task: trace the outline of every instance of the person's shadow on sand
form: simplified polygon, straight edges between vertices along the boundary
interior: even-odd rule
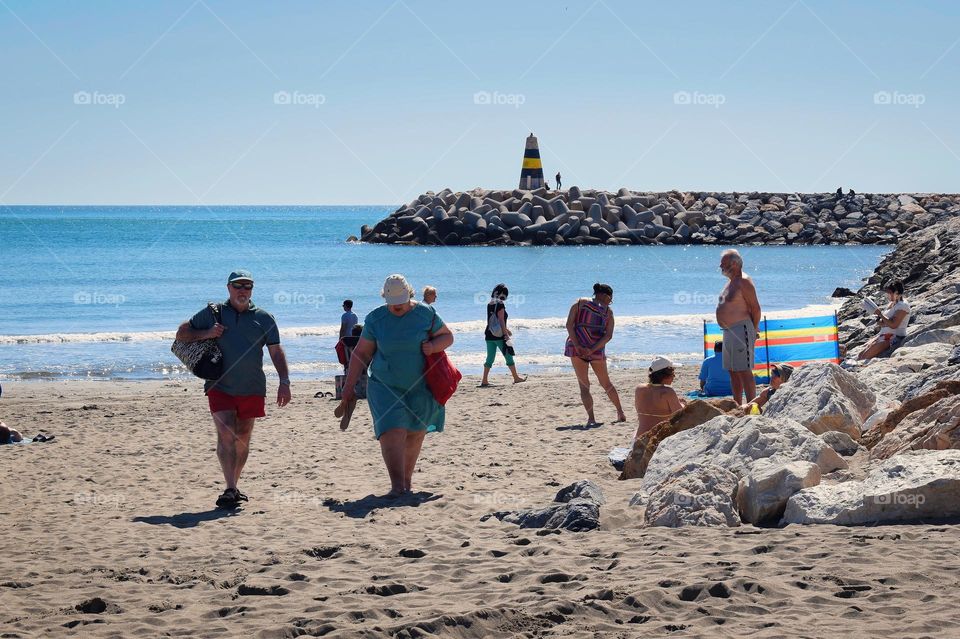
[[[133,518],[133,522],[155,525],[169,525],[179,528],[190,528],[195,527],[201,523],[233,516],[239,512],[236,510],[214,509],[209,511],[197,512],[185,512],[170,516],[165,515],[143,516],[138,516]]]
[[[561,431],[567,431],[574,430],[585,431],[595,429],[600,427],[604,424],[601,422],[597,422],[592,424],[576,424],[565,426],[559,426],[554,430]]]
[[[371,494],[357,500],[343,502],[335,499],[327,499],[322,503],[332,512],[338,512],[352,518],[364,518],[374,510],[386,508],[411,507],[417,507],[422,504],[440,499],[443,495],[424,491],[420,491],[393,498],[384,495],[380,496]]]

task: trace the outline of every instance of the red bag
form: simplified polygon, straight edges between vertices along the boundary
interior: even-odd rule
[[[445,405],[455,392],[462,375],[449,359],[444,351],[426,356],[425,365],[425,381],[435,400],[441,405]],[[436,313],[434,309],[434,319],[431,323],[430,335],[433,336],[433,327],[436,317]]]
[[[342,338],[336,345],[335,349],[337,354],[339,363],[344,366],[347,366],[349,361],[347,355],[346,346]]]

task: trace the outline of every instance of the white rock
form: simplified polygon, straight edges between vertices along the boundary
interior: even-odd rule
[[[789,499],[781,523],[856,525],[884,523],[902,523],[923,520],[954,518],[960,516],[960,449],[932,451],[928,450],[906,452],[889,459],[871,464],[866,480],[830,485],[820,485],[800,491]]]
[[[774,463],[784,464],[796,461],[808,461],[818,464],[822,473],[847,468],[847,463],[825,442],[795,421],[788,418],[773,418],[764,415],[741,417],[719,416],[695,428],[678,433],[662,441],[651,459],[641,485],[641,491],[648,492],[666,479],[678,465],[693,463],[718,466],[732,472],[738,479],[751,471],[759,460],[769,460]]]
[[[960,329],[952,328],[944,328],[940,329],[933,329],[922,331],[909,337],[903,347],[914,347],[937,343],[944,343],[952,345],[960,344]]]
[[[861,434],[865,433],[878,424],[885,420],[889,414],[899,406],[901,402],[896,402],[895,404],[889,407],[879,409],[873,413],[865,420],[861,426]]]
[[[740,479],[736,494],[736,506],[742,521],[755,524],[776,523],[782,515],[789,497],[803,489],[818,485],[821,479],[820,467],[813,462],[798,461],[785,464],[761,463],[751,472]]]
[[[798,421],[813,432],[818,434],[832,430],[843,432],[856,440],[860,438],[862,424],[874,411],[877,396],[854,375],[835,364],[827,362],[816,362],[802,366],[795,371],[788,382],[772,397],[765,408],[765,415],[772,417],[788,417]]]
[[[921,345],[905,345],[895,350],[889,358],[896,372],[903,373],[919,372],[924,369],[947,361],[952,353],[953,347],[950,343],[935,342]]]
[[[929,449],[933,450],[948,449],[960,449],[960,395],[949,395],[927,407],[909,414],[899,423],[893,431],[885,435],[871,450],[871,458],[887,459],[908,450]]]
[[[650,493],[644,516],[647,525],[671,527],[698,526],[740,526],[740,521],[732,497],[737,487],[737,478],[730,472],[722,468],[706,464],[689,463],[674,468],[670,476]]]

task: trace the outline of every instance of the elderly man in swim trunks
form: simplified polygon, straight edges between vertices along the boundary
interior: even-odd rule
[[[720,270],[729,280],[719,296],[716,312],[717,321],[723,330],[723,366],[730,374],[733,398],[738,404],[747,403],[756,397],[756,386],[753,374],[754,360],[754,347],[758,335],[761,316],[761,309],[754,284],[751,278],[742,272],[743,260],[736,249],[728,249],[721,254]]]

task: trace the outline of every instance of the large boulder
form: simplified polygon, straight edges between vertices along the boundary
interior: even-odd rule
[[[860,425],[875,411],[876,395],[855,376],[830,362],[807,364],[797,369],[786,384],[772,397],[765,408],[765,414],[770,417],[787,417],[798,421],[811,431],[818,434],[833,430],[843,432],[858,441],[861,434]]]
[[[945,380],[937,383],[932,390],[907,400],[897,408],[889,412],[884,419],[864,433],[860,441],[866,448],[871,449],[881,442],[881,440],[896,429],[904,419],[913,414],[923,410],[948,397],[960,394],[960,381],[952,380]]]
[[[933,328],[935,329],[923,330],[912,335],[905,340],[904,346],[916,347],[930,344],[941,343],[949,344],[953,346],[960,344],[960,329],[954,328]]]
[[[901,346],[890,355],[890,361],[895,364],[897,373],[912,373],[919,372],[932,366],[944,363],[949,359],[953,349],[953,345],[945,342],[932,342],[919,345]]]
[[[599,528],[599,506],[606,502],[600,487],[591,481],[581,480],[562,489],[556,495],[553,503],[543,508],[512,511],[498,511],[481,517],[481,522],[494,517],[501,521],[515,524],[522,528],[565,529],[574,532],[583,532]]]
[[[731,399],[696,400],[689,403],[666,420],[638,437],[634,440],[632,449],[624,463],[624,467],[619,479],[623,480],[643,477],[651,458],[659,445],[666,438],[704,423],[737,407],[736,402]]]
[[[766,415],[741,417],[719,416],[696,428],[679,433],[661,442],[648,465],[641,488],[647,491],[665,480],[674,467],[692,462],[717,466],[730,471],[739,479],[749,473],[760,460],[769,460],[774,463],[783,464],[795,461],[809,461],[817,464],[823,474],[847,467],[847,463],[826,443],[797,422],[788,418],[772,418]]]
[[[871,465],[864,480],[817,486],[800,491],[789,499],[781,523],[813,524],[864,525],[883,523],[904,523],[955,518],[960,516],[960,450],[922,451],[907,452]]]
[[[784,464],[766,463],[761,462],[755,469],[740,479],[736,493],[736,505],[742,522],[757,524],[776,524],[782,516],[788,500],[792,495],[803,489],[818,485],[821,479],[820,467],[815,463],[803,461],[797,461]]]
[[[650,526],[680,527],[689,526],[739,526],[741,522],[732,498],[737,486],[737,477],[726,469],[708,464],[700,464],[691,462],[673,468],[670,474],[650,494],[644,514],[645,523]]]
[[[886,459],[909,450],[929,449],[933,450],[960,449],[960,395],[954,394],[941,399],[924,409],[913,412],[898,424],[896,428],[875,445],[871,451],[871,458]]]

